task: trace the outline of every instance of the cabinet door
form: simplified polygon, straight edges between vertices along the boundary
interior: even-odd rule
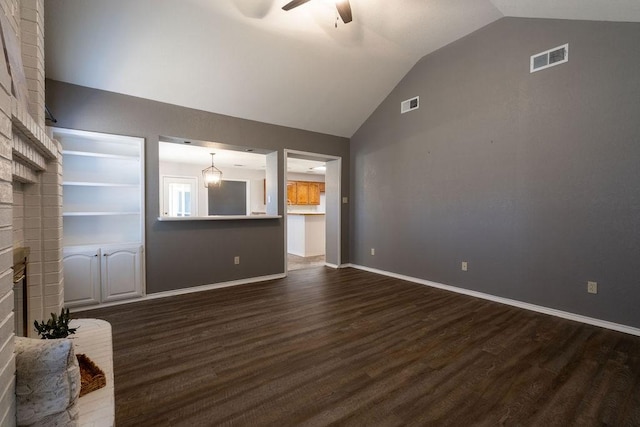
[[[142,247],[137,245],[133,246],[103,249],[101,259],[102,302],[106,302],[140,296],[142,295],[141,264],[141,257]]]
[[[320,191],[322,193],[326,192],[325,191],[325,184],[326,183],[323,182],[319,183]]]
[[[308,205],[309,203],[309,183],[307,182],[302,182],[300,181],[296,183],[297,189],[297,205]]]
[[[287,205],[293,205],[297,204],[297,187],[296,182],[291,182],[291,181],[287,183]]]
[[[308,204],[311,205],[319,205],[320,203],[320,183],[310,182],[308,183],[309,191],[309,199]]]
[[[70,307],[97,304],[100,302],[100,251],[96,248],[90,249],[68,248],[64,248],[63,252],[64,292],[65,306]]]

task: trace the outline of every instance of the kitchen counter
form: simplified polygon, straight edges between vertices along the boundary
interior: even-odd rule
[[[287,215],[325,215],[325,213],[323,212],[287,212]]]
[[[158,221],[163,222],[167,222],[174,221],[178,222],[189,221],[200,221],[223,220],[253,220],[276,219],[283,218],[279,215],[265,215],[259,214],[257,215],[219,215],[197,216],[177,217],[161,216],[157,218]]]
[[[317,256],[325,254],[325,213],[315,213],[293,212],[288,214],[287,221],[287,247],[288,253],[303,257]]]

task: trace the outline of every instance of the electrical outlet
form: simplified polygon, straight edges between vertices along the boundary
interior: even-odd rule
[[[239,265],[240,263],[240,258],[239,256],[235,256],[234,259],[234,263],[235,265]]]
[[[587,292],[593,294],[597,294],[597,282],[588,281],[587,284]]]
[[[468,269],[468,263],[466,261],[462,261],[461,266],[461,270],[463,271],[467,271]]]
[[[348,202],[348,197],[342,197],[342,202],[343,204],[347,204]]]
[[[371,248],[371,255],[375,255],[375,248]]]

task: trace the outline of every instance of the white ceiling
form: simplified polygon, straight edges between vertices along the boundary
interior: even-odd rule
[[[46,5],[46,75],[52,79],[218,113],[341,136],[350,137],[420,58],[504,16],[602,20],[640,21],[640,0],[351,0],[354,19],[352,23],[335,27],[335,7],[327,0],[313,0],[289,12],[280,9],[289,0],[47,0]]]
[[[255,170],[266,170],[266,157],[264,154],[199,145],[196,143],[188,144],[176,142],[165,142],[161,141],[159,147],[159,161],[166,162],[198,165],[203,169],[211,165],[211,153],[214,153],[214,163],[216,167],[223,169],[229,168]],[[287,159],[287,170],[290,172],[319,175],[325,175],[324,171],[315,170],[314,168],[325,165],[325,162],[297,158],[289,156]]]
[[[171,142],[161,142],[159,146],[159,161],[166,162],[201,165],[203,169],[211,165],[211,157],[210,153],[214,153],[214,162],[217,167],[224,168],[242,167],[255,170],[265,169],[266,165],[266,158],[264,154],[223,149],[204,146],[182,144]]]

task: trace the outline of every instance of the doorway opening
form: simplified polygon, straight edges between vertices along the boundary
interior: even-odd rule
[[[338,267],[340,263],[340,196],[341,158],[333,156],[290,150],[285,150],[285,190],[287,196],[285,214],[286,221],[285,234],[285,270],[289,271],[323,266]]]

